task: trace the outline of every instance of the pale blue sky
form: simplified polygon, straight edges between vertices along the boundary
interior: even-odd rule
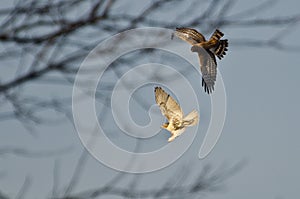
[[[258,198],[297,198],[299,194],[300,164],[300,141],[299,129],[300,95],[299,90],[300,80],[298,76],[300,72],[299,61],[299,52],[282,51],[268,48],[230,46],[228,54],[219,64],[219,71],[222,75],[227,95],[227,115],[221,138],[211,153],[203,160],[198,160],[198,151],[204,136],[201,132],[205,132],[208,126],[210,110],[208,97],[201,87],[198,73],[189,76],[194,88],[199,90],[201,117],[198,134],[190,149],[176,162],[170,166],[159,171],[141,175],[140,188],[155,188],[163,184],[162,178],[167,179],[173,175],[178,175],[174,172],[183,165],[190,166],[191,171],[195,172],[208,162],[217,168],[223,165],[233,165],[243,160],[247,161],[245,166],[233,176],[226,181],[226,189],[220,192],[208,194],[206,199],[241,198],[247,199]],[[51,193],[54,161],[58,159],[61,166],[59,176],[59,188],[64,187],[68,182],[83,148],[76,131],[71,123],[65,120],[55,125],[44,125],[36,127],[37,137],[31,136],[25,128],[16,120],[0,122],[0,146],[15,146],[33,151],[43,151],[57,149],[72,146],[73,151],[64,155],[47,158],[30,158],[11,155],[0,155],[0,187],[5,193],[14,197],[22,185],[26,176],[30,176],[31,180],[27,198],[44,198]],[[103,165],[90,156],[80,181],[75,191],[80,191],[104,185],[117,172]],[[272,28],[243,29],[228,26],[222,30],[229,41],[241,38],[268,38],[273,36],[276,29]],[[295,0],[281,0],[271,9],[252,18],[257,18],[261,16],[284,16],[299,12],[300,2]],[[42,95],[46,93],[55,96],[63,95],[71,97],[72,87],[64,87],[58,90],[50,86],[46,89],[32,90],[32,94]],[[300,30],[299,23],[287,29],[283,34],[289,33],[283,41],[293,45],[300,45],[300,41],[298,37]],[[261,1],[240,1],[236,3],[232,13],[237,13]],[[165,135],[160,135],[152,141],[153,145],[145,143],[145,150],[159,147],[164,144]],[[121,145],[128,143],[118,140],[118,136],[112,136],[112,140]],[[126,185],[130,180],[126,180],[119,185]],[[178,67],[186,62],[178,63],[173,67]],[[149,94],[149,106],[151,102],[152,95]],[[6,68],[3,74],[11,72]],[[143,89],[151,91],[151,86]],[[133,178],[134,174],[128,174],[129,178]],[[132,6],[133,12],[136,6]],[[54,114],[50,110],[48,114]]]

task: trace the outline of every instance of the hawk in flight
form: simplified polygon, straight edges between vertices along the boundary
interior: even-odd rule
[[[160,87],[155,87],[155,99],[157,104],[158,104],[163,115],[167,118],[168,122],[163,124],[162,127],[163,128],[169,131],[172,135],[168,140],[169,142],[173,141],[173,140],[184,132],[186,127],[189,126],[193,126],[197,124],[198,122],[198,114],[196,110],[194,110],[184,117],[183,114],[182,110],[178,103],[168,94]]]
[[[192,45],[191,49],[192,53],[197,51],[200,63],[200,68],[202,75],[202,85],[204,88],[205,92],[210,93],[214,90],[214,85],[216,80],[217,70],[217,64],[215,56],[216,56],[221,60],[226,53],[228,45],[228,40],[219,40],[225,35],[217,29],[212,35],[208,41],[206,41],[205,37],[195,29],[187,28],[176,28],[176,31],[171,35],[173,39],[174,35]]]

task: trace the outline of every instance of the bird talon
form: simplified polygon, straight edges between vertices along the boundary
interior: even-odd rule
[[[167,128],[169,124],[168,123],[164,123],[161,127],[166,129]]]

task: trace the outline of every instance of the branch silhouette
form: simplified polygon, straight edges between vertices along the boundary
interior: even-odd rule
[[[183,6],[181,1],[162,1],[158,0],[149,2],[140,12],[130,14],[125,12],[119,13],[114,11],[114,5],[119,2],[115,0],[100,0],[87,3],[78,0],[47,2],[40,2],[33,0],[24,2],[20,1],[11,8],[0,9],[0,17],[4,18],[1,24],[0,41],[5,48],[0,54],[3,65],[7,61],[19,59],[19,63],[14,66],[16,73],[0,81],[0,97],[4,95],[9,96],[16,92],[13,98],[6,97],[4,101],[14,106],[14,110],[10,114],[0,112],[0,119],[16,119],[29,118],[38,124],[33,112],[29,117],[20,117],[20,113],[31,112],[22,106],[16,107],[16,97],[23,99],[17,88],[30,87],[31,82],[42,82],[47,80],[51,75],[53,80],[50,84],[67,80],[70,86],[78,68],[78,64],[96,44],[108,36],[133,28],[143,26],[153,26],[170,28],[181,27],[194,27],[201,28],[202,32],[209,33],[216,28],[236,27],[241,28],[254,28],[270,26],[280,28],[295,24],[300,21],[300,14],[285,16],[271,16],[267,18],[252,18],[257,14],[266,11],[275,5],[277,1],[268,0],[245,10],[234,13],[231,8],[235,5],[236,1],[230,0],[224,1],[214,0],[207,4],[205,9],[200,12],[193,9],[199,2],[194,1],[188,6]],[[231,45],[246,47],[263,47],[286,51],[299,51],[300,47],[282,42],[283,34],[277,35],[273,37],[260,40],[253,38],[231,38]],[[182,7],[174,18],[158,20],[153,14],[160,12],[166,12],[170,7]],[[81,9],[81,15],[69,16],[77,9]],[[188,21],[181,17],[185,13],[189,13]],[[22,60],[29,60],[28,64],[24,65]],[[125,10],[130,5],[123,5]]]
[[[9,120],[18,120],[31,132],[36,124],[56,124],[61,118],[52,120],[45,115],[41,116],[41,111],[54,110],[72,123],[71,96],[41,96],[35,92],[26,92],[30,91],[43,90],[45,86],[52,86],[58,89],[66,86],[71,88],[81,62],[96,45],[110,36],[132,28],[149,26],[169,28],[184,27],[198,28],[204,33],[210,33],[216,28],[228,28],[255,29],[261,27],[272,27],[280,30],[269,38],[256,39],[258,36],[246,38],[230,38],[230,45],[246,48],[252,47],[257,48],[261,47],[290,52],[300,52],[300,47],[283,41],[282,30],[300,23],[300,13],[286,16],[252,17],[269,10],[278,1],[270,0],[264,1],[247,9],[236,12],[232,9],[237,1],[233,0],[219,1],[221,0],[202,1],[203,9],[199,11],[199,1],[159,0],[149,1],[135,12],[130,12],[131,4],[122,4],[120,0],[95,0],[91,1],[73,0],[40,1],[35,0],[18,1],[11,7],[0,9],[0,40],[1,44],[0,59],[1,68],[0,83],[0,100],[1,106],[6,108],[0,110],[0,123]],[[195,196],[200,193],[214,192],[224,186],[225,181],[241,168],[243,164],[237,164],[232,167],[214,171],[211,166],[204,166],[200,172],[192,173],[199,177],[190,183],[185,177],[186,173],[178,179],[169,178],[163,187],[156,189],[140,189],[136,187],[140,179],[137,175],[127,187],[116,186],[118,182],[127,178],[126,174],[120,173],[104,186],[94,188],[76,193],[76,185],[80,182],[82,173],[88,160],[88,154],[85,150],[78,160],[76,169],[68,184],[63,188],[58,186],[60,165],[59,160],[55,161],[53,172],[53,185],[50,198],[96,198],[110,196],[117,196],[125,198],[154,198],[182,196],[182,198]],[[18,156],[36,158],[54,156],[65,151],[42,151],[36,152],[19,147],[0,147],[0,157],[10,154]],[[153,59],[160,59],[160,55],[153,50],[145,50],[132,57],[114,62],[109,69],[117,80],[120,75],[119,68],[125,66],[121,64],[133,65],[138,57],[153,57]],[[109,98],[106,93],[111,92],[115,83],[107,80],[96,93],[97,101],[106,105]],[[16,198],[21,198],[25,197],[31,179],[29,175],[24,182]],[[0,190],[0,199],[6,199],[15,198],[5,193],[5,190]],[[147,107],[143,103],[143,98],[137,98],[140,107]],[[162,13],[167,13],[169,17],[156,17]],[[99,53],[112,53],[114,48]],[[85,71],[89,74],[95,71]]]

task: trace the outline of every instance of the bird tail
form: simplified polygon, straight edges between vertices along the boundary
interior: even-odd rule
[[[218,44],[214,50],[214,54],[221,60],[224,56],[225,54],[226,56],[226,52],[228,49],[227,50],[228,44],[228,40],[226,39],[224,40],[220,40]]]
[[[193,110],[193,111],[189,113],[189,114],[185,116],[183,120],[183,124],[186,126],[193,126],[197,124],[199,120],[198,112],[195,110]]]
[[[209,40],[213,40],[218,41],[224,36],[224,33],[223,33],[217,29],[216,29],[214,33],[212,35]]]
[[[217,43],[216,47],[213,50],[214,54],[220,59],[222,59],[226,53],[228,45],[228,41],[227,39],[223,40],[219,40],[224,36],[224,33],[223,33],[217,29],[215,31],[210,38],[210,41],[213,43]]]

